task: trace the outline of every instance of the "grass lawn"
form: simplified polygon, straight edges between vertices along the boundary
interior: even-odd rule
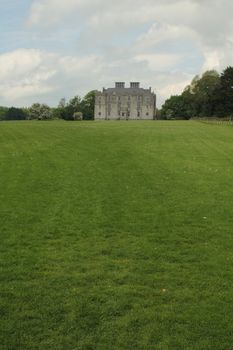
[[[195,122],[0,122],[0,350],[215,350],[233,350],[233,184],[233,127],[213,125]]]

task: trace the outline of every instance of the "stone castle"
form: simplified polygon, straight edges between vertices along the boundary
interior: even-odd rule
[[[156,96],[154,92],[152,92],[151,88],[148,89],[140,88],[140,83],[136,82],[131,82],[129,87],[125,87],[125,82],[115,82],[115,88],[110,88],[106,89],[104,88],[102,92],[97,91],[95,99],[95,120],[152,120],[156,118]]]

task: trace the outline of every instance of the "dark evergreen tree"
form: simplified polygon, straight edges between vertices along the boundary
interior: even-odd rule
[[[176,96],[172,96],[168,99],[166,101],[162,107],[161,111],[161,115],[163,119],[189,119],[190,117],[187,112],[187,103],[185,99],[182,95],[174,95]]]
[[[214,96],[215,104],[215,114],[220,117],[233,117],[233,67],[227,67],[223,72],[220,77],[220,86],[216,89],[213,98]]]
[[[73,120],[73,117],[74,113],[82,111],[81,110],[81,100],[80,96],[74,96],[69,102],[63,106],[62,115],[63,115],[63,119],[68,120]]]
[[[81,110],[83,114],[83,118],[86,120],[93,120],[94,118],[95,99],[95,97],[96,91],[93,90],[86,94],[81,103]]]
[[[10,107],[6,113],[5,118],[5,120],[23,120],[27,119],[27,114],[23,109],[19,108],[11,107],[11,109]]]
[[[0,120],[5,120],[6,118],[7,113],[9,108],[7,107],[0,106]]]

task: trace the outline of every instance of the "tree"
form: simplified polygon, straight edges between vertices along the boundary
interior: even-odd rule
[[[53,108],[52,112],[54,120],[55,119],[67,119],[65,118],[66,116],[66,100],[67,99],[63,98],[59,101],[58,107],[57,108]]]
[[[93,90],[89,92],[85,95],[85,96],[81,102],[81,110],[83,114],[84,119],[87,120],[93,120],[94,118],[95,99],[96,92],[97,91]]]
[[[187,113],[187,105],[185,100],[183,96],[181,95],[174,95],[176,96],[172,96],[168,99],[167,99],[162,107],[161,112],[161,116],[165,119],[189,119],[189,115]]]
[[[23,107],[22,109],[25,114],[25,118],[26,120],[30,120],[29,108],[27,107]]]
[[[161,118],[162,120],[161,109],[156,108],[156,119],[160,120]]]
[[[220,84],[220,77],[217,71],[211,70],[213,71],[208,71],[204,73],[199,81],[198,81],[194,91],[196,96],[196,99],[195,99],[197,111],[198,116],[203,117],[209,117],[213,115],[214,107],[213,95],[215,90],[217,89]]]
[[[39,119],[40,113],[40,104],[38,103],[34,103],[29,109],[29,118],[32,120],[36,119],[37,120]]]
[[[201,77],[195,76],[190,85],[185,88],[182,94],[185,101],[186,107],[186,112],[189,117],[209,117],[213,115],[214,107],[214,98],[213,100],[214,93],[220,84],[220,77],[218,72],[214,70],[210,70],[205,72]]]
[[[52,111],[50,107],[48,105],[44,104],[34,103],[29,109],[29,115],[30,119],[45,120],[53,119],[52,118]]]
[[[6,118],[7,113],[9,108],[7,107],[0,106],[0,120],[5,120]]]
[[[51,119],[63,119],[60,112],[58,108],[54,107],[56,108],[51,108],[51,115],[52,115]]]
[[[227,67],[222,73],[220,77],[220,83],[218,87],[216,89],[214,94],[215,104],[215,111],[216,115],[220,117],[233,116],[233,67]]]
[[[27,115],[23,109],[19,108],[12,107],[8,109],[5,116],[5,120],[25,120],[27,116]]]
[[[59,100],[58,108],[62,109],[65,108],[66,104],[66,99],[65,98],[61,98],[60,102]]]
[[[77,112],[82,111],[81,106],[81,98],[79,96],[75,96],[66,104],[61,108],[63,108],[62,111],[63,119],[68,120],[73,120],[73,116],[75,112]]]
[[[82,112],[75,112],[73,115],[73,120],[80,121],[83,119],[83,115]]]

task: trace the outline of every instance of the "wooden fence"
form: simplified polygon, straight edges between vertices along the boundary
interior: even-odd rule
[[[212,124],[217,125],[228,125],[233,126],[233,117],[229,117],[231,118],[192,118],[192,120],[204,123]]]

